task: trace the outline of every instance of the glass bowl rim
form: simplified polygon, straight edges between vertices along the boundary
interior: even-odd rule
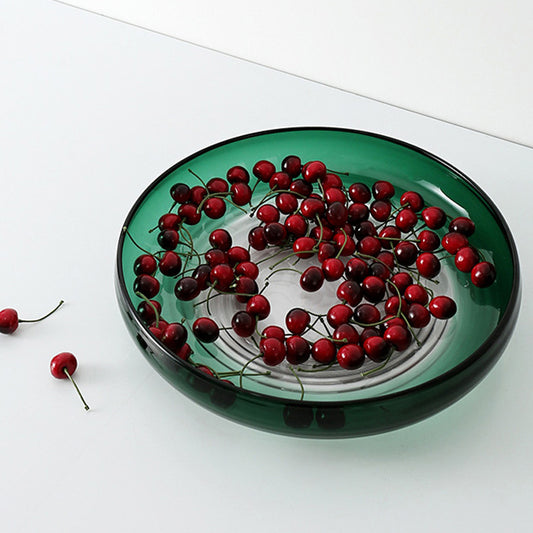
[[[472,188],[477,196],[481,198],[486,204],[501,230],[510,250],[513,266],[513,278],[508,303],[498,323],[482,345],[457,365],[443,373],[429,380],[409,388],[376,396],[343,401],[302,400],[282,398],[233,386],[206,374],[176,356],[160,341],[148,333],[148,329],[138,317],[125,285],[122,263],[122,253],[125,236],[125,232],[121,230],[117,247],[115,279],[116,290],[127,310],[128,314],[135,322],[137,326],[148,334],[161,351],[172,361],[196,377],[225,390],[231,391],[241,396],[287,406],[318,407],[347,407],[391,400],[429,390],[457,376],[481,359],[486,352],[509,326],[509,321],[520,301],[520,273],[518,252],[510,229],[502,214],[488,195],[467,175],[440,157],[426,150],[408,142],[389,136],[373,132],[348,128],[325,126],[294,126],[296,127],[275,128],[248,133],[217,142],[197,151],[174,164],[148,185],[135,202],[128,213],[122,227],[127,227],[144,200],[158,184],[178,168],[201,155],[229,144],[260,136],[293,132],[314,131],[346,133],[371,137],[404,147],[432,160],[448,169]]]

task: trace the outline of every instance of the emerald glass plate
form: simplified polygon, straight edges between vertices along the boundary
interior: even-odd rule
[[[434,320],[420,335],[421,346],[412,345],[409,349],[396,355],[382,368],[369,373],[377,365],[368,360],[360,370],[349,372],[335,367],[323,372],[299,372],[297,377],[286,362],[268,369],[258,360],[247,367],[241,382],[239,376],[229,378],[230,383],[205,374],[194,365],[206,365],[222,376],[237,373],[258,351],[252,340],[238,337],[231,330],[223,331],[215,343],[203,344],[196,340],[190,329],[197,316],[212,316],[220,325],[229,326],[233,313],[246,307],[228,296],[213,298],[207,308],[204,292],[192,302],[177,301],[174,292],[176,278],[160,277],[161,289],[156,298],[162,305],[162,315],[167,322],[183,322],[188,331],[188,342],[193,351],[192,364],[179,358],[153,335],[142,321],[137,309],[142,300],[135,293],[134,261],[142,253],[124,231],[119,238],[116,271],[116,288],[119,304],[129,330],[149,362],[169,382],[192,400],[227,418],[256,428],[289,435],[325,438],[363,436],[395,429],[421,420],[447,407],[472,389],[496,363],[510,338],[519,311],[520,281],[517,251],[507,224],[494,204],[483,191],[461,172],[439,158],[405,142],[362,131],[318,127],[284,129],[255,133],[228,140],[202,150],[179,162],[156,179],[141,195],[126,218],[124,225],[138,245],[151,251],[159,249],[153,228],[157,226],[159,217],[170,209],[172,202],[169,192],[174,183],[183,182],[191,187],[201,184],[189,169],[206,181],[216,176],[224,177],[229,168],[239,164],[250,171],[252,187],[256,181],[251,171],[257,160],[269,160],[279,169],[286,155],[296,154],[304,161],[320,160],[339,173],[346,187],[357,181],[371,186],[376,180],[387,180],[395,186],[397,199],[402,192],[412,190],[422,194],[426,204],[441,207],[450,217],[467,216],[475,222],[476,230],[469,240],[496,269],[497,277],[493,285],[484,289],[472,286],[470,275],[457,271],[451,257],[443,261],[435,292],[451,296],[457,304],[457,314],[448,321]],[[315,312],[325,312],[335,301],[336,284],[327,284],[318,293],[304,293],[298,285],[298,274],[284,270],[271,279],[266,291],[273,310],[261,327],[272,324],[283,326],[286,312],[292,307],[303,307]],[[248,230],[259,222],[229,203],[224,217],[215,221],[203,216],[199,224],[186,226],[198,252],[205,252],[210,246],[206,236],[216,228],[228,228],[236,245],[247,246]],[[254,192],[252,204],[264,197],[269,185],[261,182]],[[270,263],[266,260],[257,284],[261,287]],[[264,258],[264,253],[251,251],[253,260]],[[438,231],[442,237],[447,228]]]

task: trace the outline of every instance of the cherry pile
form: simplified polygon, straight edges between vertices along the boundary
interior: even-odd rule
[[[322,161],[301,162],[299,156],[291,155],[282,160],[281,168],[266,160],[258,161],[251,170],[256,183],[250,187],[251,175],[245,167],[235,166],[226,171],[226,178],[215,177],[205,182],[191,170],[200,183],[194,187],[178,182],[170,190],[172,204],[169,211],[162,214],[153,230],[155,252],[141,247],[125,227],[124,231],[143,253],[136,258],[133,269],[136,276],[132,290],[141,299],[136,310],[153,335],[178,357],[189,362],[204,372],[220,379],[238,377],[240,387],[246,372],[251,361],[260,360],[269,367],[286,364],[304,390],[297,372],[325,370],[335,366],[351,371],[359,369],[367,359],[379,365],[361,375],[366,376],[384,367],[395,352],[405,351],[415,343],[419,346],[418,333],[435,319],[450,319],[458,310],[452,297],[436,294],[442,261],[452,257],[458,271],[470,274],[471,283],[478,288],[490,287],[496,277],[495,267],[468,241],[475,230],[475,223],[467,217],[450,218],[440,206],[427,206],[418,191],[406,191],[398,196],[391,182],[381,180],[369,185],[359,182],[345,186],[338,172],[329,171]],[[301,290],[318,293],[325,283],[335,283],[338,302],[322,314],[299,308],[290,309],[285,318],[285,328],[267,323],[272,308],[265,292],[275,273],[281,271],[297,271]],[[239,337],[252,339],[258,352],[238,371],[221,373],[204,364],[194,363],[188,339],[189,330],[200,343],[214,343],[224,330],[230,330]],[[202,316],[192,323],[164,321],[161,304],[157,299],[164,278],[175,278],[174,294],[176,298],[195,307],[205,302],[210,315],[209,302],[216,296],[234,299],[235,311],[230,324],[218,324],[212,316]],[[258,222],[248,233],[248,247],[236,245],[228,230],[221,227],[208,234],[208,241],[201,252],[187,227],[200,224],[203,216],[222,220],[229,204],[242,211]],[[264,259],[258,260],[251,256],[266,250],[270,259],[276,258],[261,288],[257,282]],[[260,183],[269,185],[260,187],[261,195],[254,192]]]

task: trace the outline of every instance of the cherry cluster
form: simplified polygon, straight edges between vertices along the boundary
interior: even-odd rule
[[[384,366],[394,352],[406,350],[414,342],[419,343],[417,331],[428,326],[432,319],[450,319],[456,312],[456,303],[448,296],[434,294],[442,260],[452,256],[458,271],[469,273],[473,286],[481,288],[490,286],[496,278],[496,270],[468,240],[475,230],[475,223],[467,217],[450,218],[439,206],[427,206],[419,192],[405,191],[397,201],[395,187],[388,181],[376,181],[370,186],[359,181],[345,186],[338,172],[331,172],[321,160],[302,163],[298,156],[290,155],[283,159],[280,170],[267,160],[257,162],[251,171],[257,182],[250,188],[250,174],[243,166],[234,166],[227,171],[225,179],[217,177],[193,187],[178,182],[170,189],[173,205],[157,222],[159,251],[149,252],[133,241],[144,253],[136,259],[134,291],[141,299],[137,311],[154,336],[179,357],[193,364],[185,321],[170,324],[161,317],[161,304],[155,299],[161,288],[156,274],[176,278],[174,293],[179,301],[192,302],[205,290],[206,298],[194,306],[207,302],[217,295],[232,295],[243,308],[235,312],[230,325],[224,327],[208,316],[197,318],[189,329],[202,344],[217,341],[221,331],[230,329],[239,337],[251,337],[259,352],[238,372],[221,374],[204,365],[196,365],[206,373],[222,378],[240,374],[241,381],[247,366],[255,359],[260,359],[269,367],[287,361],[290,371],[311,371],[301,366],[309,359],[313,360],[313,371],[337,366],[349,370],[359,369],[367,359]],[[325,282],[337,282],[336,295],[339,301],[322,315],[299,308],[290,309],[285,318],[285,329],[277,325],[257,326],[269,317],[271,309],[265,290],[274,274],[283,270],[297,271],[301,288],[308,292],[318,292]],[[203,215],[213,219],[223,218],[229,203],[258,221],[248,234],[248,248],[236,245],[227,229],[219,228],[209,234],[209,250],[199,252],[187,227],[199,223]],[[280,256],[260,289],[257,282],[263,260],[253,260],[251,252],[271,251],[269,258]],[[253,206],[254,192],[259,183],[268,184],[267,191]],[[315,263],[301,271],[294,266],[313,258]],[[305,337],[312,332],[320,337],[312,342]],[[290,259],[297,261],[289,267],[282,264]]]

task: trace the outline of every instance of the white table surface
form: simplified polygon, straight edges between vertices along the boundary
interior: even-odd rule
[[[68,303],[45,323],[22,325],[15,335],[0,337],[0,532],[183,531],[485,531],[532,531],[533,464],[531,325],[533,317],[529,286],[533,260],[530,239],[533,150],[286,75],[47,0],[1,1],[0,216],[2,290],[0,308],[13,307],[30,319],[50,309],[61,297]],[[524,280],[524,302],[514,336],[498,365],[474,391],[443,412],[412,427],[373,437],[332,441],[301,440],[264,433],[222,419],[189,401],[152,370],[127,332],[116,303],[113,281],[115,247],[122,223],[134,200],[154,178],[179,159],[211,143],[252,131],[296,125],[329,125],[368,130],[404,139],[437,154],[464,171],[492,197],[510,224],[520,251]],[[65,349],[76,353],[80,365],[75,377],[92,409],[85,413],[69,382],[52,379],[48,369],[50,357]]]

